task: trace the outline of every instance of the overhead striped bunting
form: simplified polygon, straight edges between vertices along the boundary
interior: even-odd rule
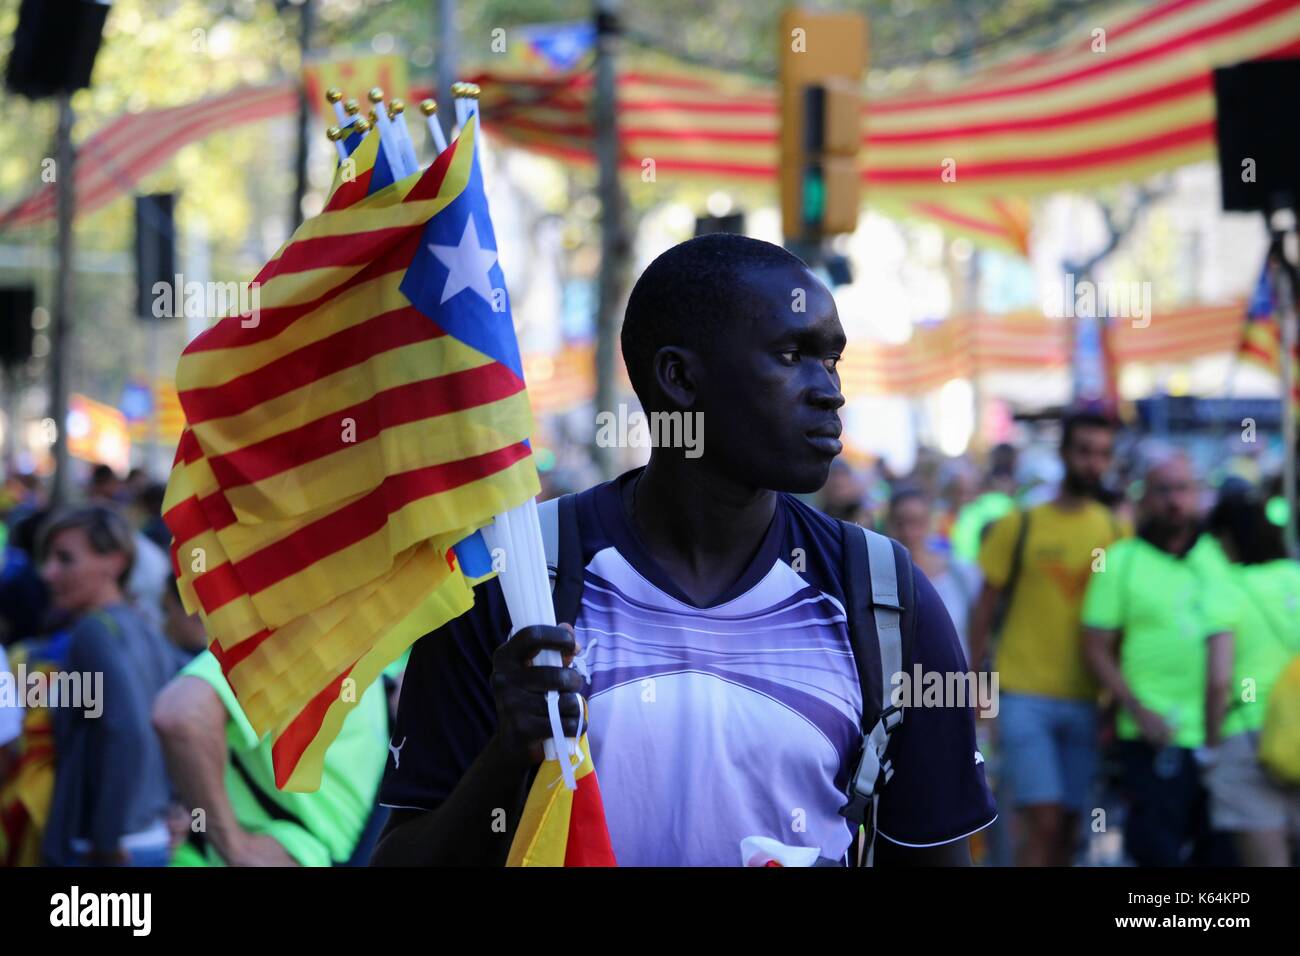
[[[983,245],[1019,252],[1025,241],[1024,215],[1006,204],[1009,199],[1133,180],[1215,156],[1212,68],[1247,59],[1300,55],[1300,5],[1293,0],[1167,0],[1153,5],[1118,6],[1048,50],[1020,55],[944,86],[868,96],[864,119],[863,175],[866,200],[891,214],[925,218]],[[633,51],[622,62],[618,85],[622,169],[636,175],[653,159],[656,181],[775,186],[778,118],[773,84],[689,65],[654,54]],[[187,106],[122,116],[82,145],[77,175],[78,213],[89,214],[130,189],[185,144],[248,122],[289,115],[296,107],[295,89],[287,85],[234,91]],[[475,76],[494,139],[584,165],[593,163],[589,72],[550,75],[490,69]],[[0,215],[0,228],[31,226],[54,218],[53,189],[44,188]],[[956,176],[950,183],[941,178],[946,159]]]

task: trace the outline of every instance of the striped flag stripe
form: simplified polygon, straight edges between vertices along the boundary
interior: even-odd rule
[[[944,109],[996,99],[1007,100],[1055,89],[1068,84],[1091,81],[1148,61],[1166,56],[1295,12],[1295,0],[1264,0],[1243,10],[1132,52],[1098,56],[1092,64],[1032,81],[1014,83],[996,89],[923,96],[878,104],[875,111],[882,114],[922,109]]]
[[[206,605],[217,608],[242,593],[254,595],[379,531],[393,513],[422,498],[452,489],[499,472],[530,456],[527,444],[520,442],[493,452],[386,477],[373,491],[317,520],[247,558],[199,576],[195,584]]]
[[[375,393],[428,381],[433,377],[478,368],[492,361],[480,352],[449,336],[438,336],[380,353],[351,368],[336,372],[285,394],[272,397],[242,414],[214,420],[201,426],[201,444],[208,457],[221,457],[237,453],[247,447],[261,444],[319,419],[334,416],[335,433],[329,444],[336,451],[355,444],[355,422],[346,422],[347,410],[374,398]]]
[[[524,389],[523,383],[509,368],[489,361],[474,368],[416,381],[379,392],[365,401],[328,414],[258,443],[227,454],[214,456],[209,460],[214,474],[223,491],[264,480],[325,457],[348,451],[350,445],[361,446],[387,429],[481,406],[521,393]],[[355,442],[341,440],[341,419],[355,421]]]
[[[439,337],[444,333],[414,307],[408,305],[378,314],[277,357],[252,371],[215,386],[186,389],[181,395],[187,417],[192,427],[207,421],[244,413],[268,400],[302,388],[330,375],[353,368],[384,352]]]
[[[365,301],[375,312],[399,310],[410,303],[399,289],[403,273],[400,269],[391,269],[376,275],[367,275],[351,280],[305,315],[292,332],[294,345],[300,348],[349,328],[366,319],[364,314],[359,314],[354,304]],[[250,373],[276,359],[285,349],[284,328],[274,337],[257,336],[256,340],[223,348],[181,353],[177,375],[190,391],[218,386]],[[262,320],[267,318],[264,310]]]
[[[255,326],[245,328],[237,318],[234,322],[223,321],[212,327],[191,342],[186,351],[187,356],[232,349],[269,340],[281,334],[295,322],[329,303],[331,299],[372,279],[404,270],[403,256],[413,253],[419,242],[419,231],[413,231],[392,254],[357,271],[339,285],[323,289],[314,299],[283,306],[262,306]]]

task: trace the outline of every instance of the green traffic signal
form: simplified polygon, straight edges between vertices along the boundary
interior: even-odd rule
[[[819,224],[824,220],[826,199],[826,185],[821,169],[817,167],[810,167],[804,170],[802,182],[802,218],[805,224],[814,225]]]

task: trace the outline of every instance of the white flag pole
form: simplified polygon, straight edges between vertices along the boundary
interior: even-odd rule
[[[390,122],[390,127],[395,134],[396,142],[403,159],[404,170],[406,175],[419,169],[419,161],[404,116],[405,104],[400,98],[394,98],[388,102],[387,112]]]
[[[514,631],[532,625],[555,626],[556,620],[552,601],[536,498],[531,499],[496,516],[493,523],[482,530],[490,551],[500,549],[506,561],[497,576],[509,611]],[[558,760],[563,780],[569,790],[576,790],[575,759],[579,754],[578,739],[565,737],[559,710],[559,692],[551,691],[545,695],[552,737],[543,744],[546,760]],[[459,136],[471,115],[477,116],[478,86],[467,83],[455,83],[453,87]],[[537,666],[565,667],[562,655],[557,651],[543,650],[533,659]],[[474,162],[479,163],[482,146],[481,125],[476,122]],[[426,100],[422,107],[432,130],[437,126],[436,107],[425,109]]]
[[[368,97],[373,105],[374,122],[380,136],[380,146],[396,178],[402,178],[406,175],[398,172],[405,168],[405,161],[398,143],[396,141],[396,134],[383,101],[384,95],[382,88],[376,87],[369,91]]]
[[[498,575],[513,625],[512,634],[523,627],[537,625],[554,626],[556,622],[551,598],[536,500],[530,500],[497,516],[493,524],[484,528],[483,533],[490,549],[504,554],[504,564]],[[549,691],[546,698],[552,736],[544,745],[545,759],[558,760],[565,784],[570,790],[577,789],[572,758],[577,754],[577,739],[565,738],[558,708],[559,696],[558,691]],[[562,655],[557,651],[543,650],[534,659],[536,666],[564,667]]]
[[[422,101],[420,105],[421,112],[424,114],[436,155],[439,155],[447,149],[447,143],[445,135],[437,116],[438,104],[434,99],[430,98]]]

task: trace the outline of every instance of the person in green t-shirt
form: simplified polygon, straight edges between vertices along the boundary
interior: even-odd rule
[[[1206,705],[1206,756],[1202,759],[1214,827],[1231,833],[1242,863],[1249,866],[1288,866],[1300,837],[1300,789],[1284,787],[1268,776],[1258,760],[1259,737],[1272,688],[1285,667],[1300,653],[1300,564],[1288,557],[1280,529],[1269,520],[1265,505],[1247,494],[1221,498],[1209,517],[1208,530],[1217,537],[1230,564],[1227,586],[1214,592],[1231,624],[1231,632],[1214,635],[1209,645]]]
[[[376,815],[378,789],[389,752],[389,704],[381,678],[363,693],[326,754],[320,788],[312,793],[282,792],[275,787],[270,736],[259,738],[242,710],[211,651],[198,654],[156,698],[152,722],[161,739],[170,777],[194,822],[189,838],[175,854],[171,865],[365,865],[355,856],[364,837],[377,834],[383,822]],[[180,605],[173,588],[164,599]],[[196,616],[190,623],[202,628]]]
[[[1126,853],[1140,866],[1174,866],[1194,862],[1226,862],[1222,841],[1210,835],[1205,788],[1201,784],[1195,753],[1205,742],[1205,686],[1207,641],[1229,628],[1220,606],[1206,597],[1225,583],[1229,571],[1214,539],[1199,534],[1200,490],[1189,461],[1181,455],[1166,458],[1147,471],[1137,537],[1119,541],[1106,550],[1104,566],[1091,576],[1082,608],[1085,658],[1097,681],[1119,706],[1116,730],[1130,808],[1124,836]]]

